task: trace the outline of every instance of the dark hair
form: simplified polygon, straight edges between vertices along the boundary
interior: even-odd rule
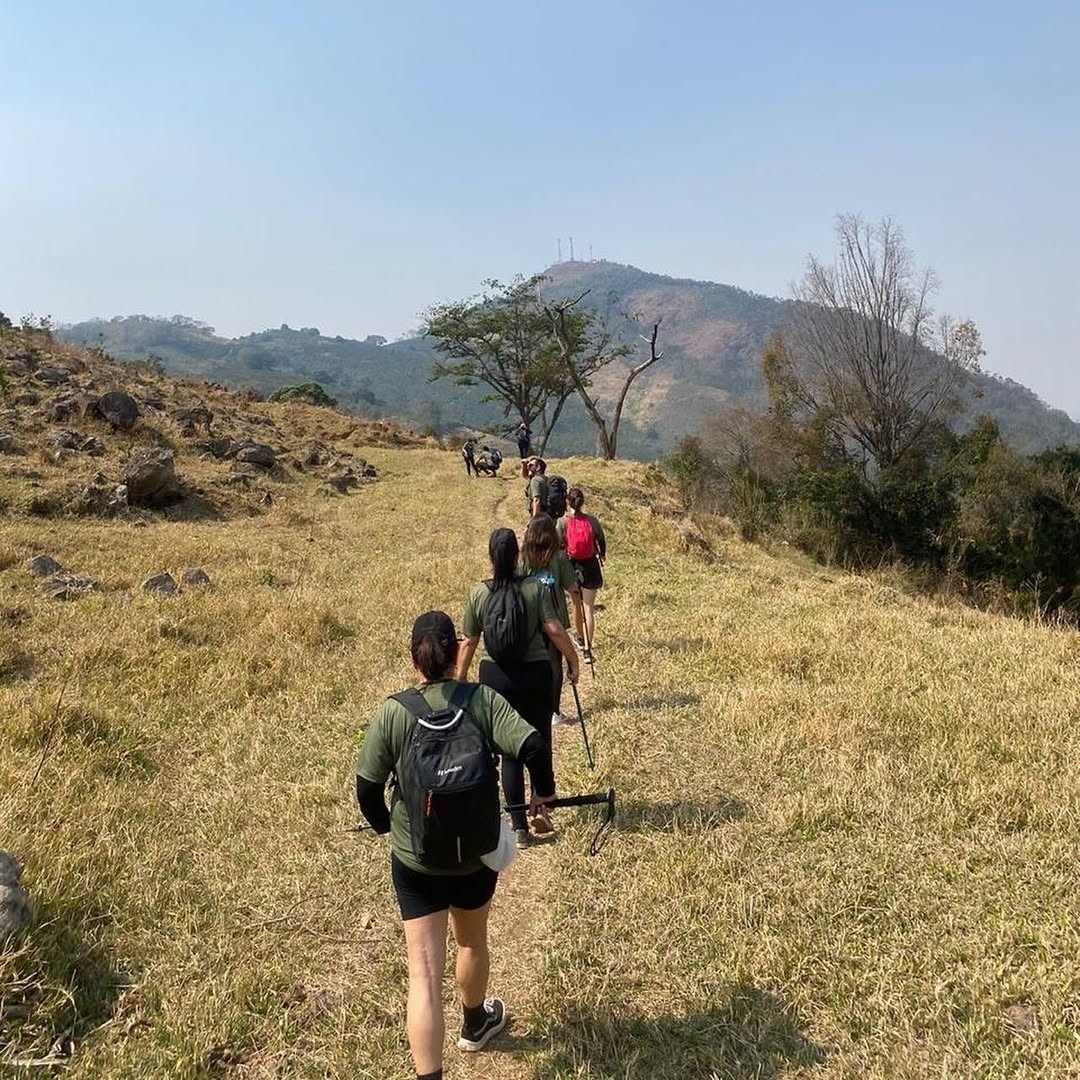
[[[458,644],[452,619],[442,611],[432,611],[420,616],[414,624],[411,645],[411,654],[414,663],[429,682],[445,677],[457,660]]]
[[[547,464],[545,460],[541,458],[537,458],[535,461],[536,467],[540,474],[543,475],[546,473]]]
[[[576,486],[569,489],[567,496],[567,503],[575,512],[580,511],[585,501],[585,497],[581,488]]]
[[[548,566],[560,546],[557,531],[553,520],[549,515],[542,513],[530,520],[525,532],[521,552],[521,563],[531,571],[543,569]]]
[[[492,532],[489,543],[489,553],[493,574],[493,582],[496,586],[509,584],[515,576],[519,552],[518,540],[514,531],[508,528],[498,528]]]

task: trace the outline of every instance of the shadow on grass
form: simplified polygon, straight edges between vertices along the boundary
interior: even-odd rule
[[[524,1041],[519,1049],[550,1047],[552,1052],[532,1073],[534,1080],[564,1080],[569,1077],[614,1080],[630,1077],[656,1080],[774,1080],[790,1069],[805,1069],[824,1062],[827,1053],[805,1036],[793,1007],[775,995],[742,983],[714,1001],[677,1014],[645,1017],[605,1010],[569,1010],[556,1017],[531,1047]]]
[[[678,800],[655,802],[630,799],[618,804],[616,827],[619,832],[701,832],[739,821],[746,817],[750,807],[746,802],[732,795],[723,794],[711,800]]]
[[[678,692],[666,695],[636,696],[628,700],[603,697],[593,703],[590,713],[596,715],[615,710],[632,713],[646,713],[668,708],[692,707],[701,703],[703,697],[699,694],[688,692]]]
[[[101,931],[111,920],[105,912],[80,901],[54,903],[45,901],[36,903],[34,923],[26,936],[8,942],[8,955],[0,958],[5,1016],[0,1018],[0,1062],[16,1058],[55,1061],[59,1066],[75,1051],[86,1035],[113,1016],[120,994],[130,984],[101,940]]]

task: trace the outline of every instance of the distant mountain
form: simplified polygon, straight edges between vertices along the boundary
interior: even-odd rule
[[[282,327],[232,339],[217,335],[209,326],[181,316],[166,319],[132,316],[74,324],[60,331],[68,341],[100,346],[117,358],[131,360],[157,357],[170,374],[208,379],[235,387],[253,387],[268,393],[286,384],[317,381],[348,410],[362,415],[396,415],[418,427],[448,430],[461,426],[483,427],[501,422],[498,407],[482,401],[483,391],[428,381],[434,356],[431,343],[419,337],[389,343],[377,335],[361,340],[324,336],[316,329]],[[726,285],[665,277],[613,262],[575,262],[558,263],[547,270],[549,295],[565,295],[590,290],[583,303],[600,310],[616,309],[639,316],[643,325],[661,317],[662,361],[639,378],[628,400],[619,451],[627,456],[654,458],[671,450],[683,435],[697,431],[705,417],[735,400],[757,408],[766,404],[759,359],[766,338],[784,323],[791,302],[769,298]],[[1065,442],[1080,442],[1080,425],[1016,382],[986,375],[975,380],[962,423],[985,413],[996,418],[1004,434],[1020,449],[1031,451]],[[568,407],[551,447],[558,452],[591,452],[595,445],[591,425],[576,402]],[[596,380],[602,396],[614,394],[628,365],[644,347],[628,323],[624,339],[637,350],[624,364],[614,364]]]

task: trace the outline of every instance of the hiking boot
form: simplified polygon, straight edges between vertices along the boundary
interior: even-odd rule
[[[518,849],[524,849],[532,846],[536,841],[530,832],[528,828],[524,828],[515,830],[515,836]]]
[[[481,1024],[475,1031],[464,1025],[457,1045],[459,1049],[470,1052],[481,1051],[488,1042],[506,1027],[509,1017],[503,1002],[497,998],[487,998],[483,1004],[485,1015]]]
[[[593,663],[593,654],[591,649],[587,648],[583,650],[583,661],[585,664],[592,665]]]
[[[578,723],[577,718],[563,714],[560,712],[555,712],[552,717],[552,727],[566,726],[570,726]]]

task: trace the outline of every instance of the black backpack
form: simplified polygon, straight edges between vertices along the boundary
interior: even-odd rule
[[[566,480],[559,476],[553,476],[548,479],[548,492],[546,513],[554,519],[562,518],[566,514],[568,486]]]
[[[521,661],[527,649],[530,637],[524,600],[520,587],[514,581],[497,587],[490,579],[486,584],[490,593],[484,611],[482,628],[484,644],[489,657],[497,663],[513,663]]]
[[[497,761],[489,741],[467,708],[477,686],[463,683],[456,686],[447,708],[433,711],[419,690],[412,689],[393,696],[415,719],[408,729],[396,768],[397,792],[408,810],[413,854],[425,865],[445,869],[455,868],[497,848],[501,826]]]

